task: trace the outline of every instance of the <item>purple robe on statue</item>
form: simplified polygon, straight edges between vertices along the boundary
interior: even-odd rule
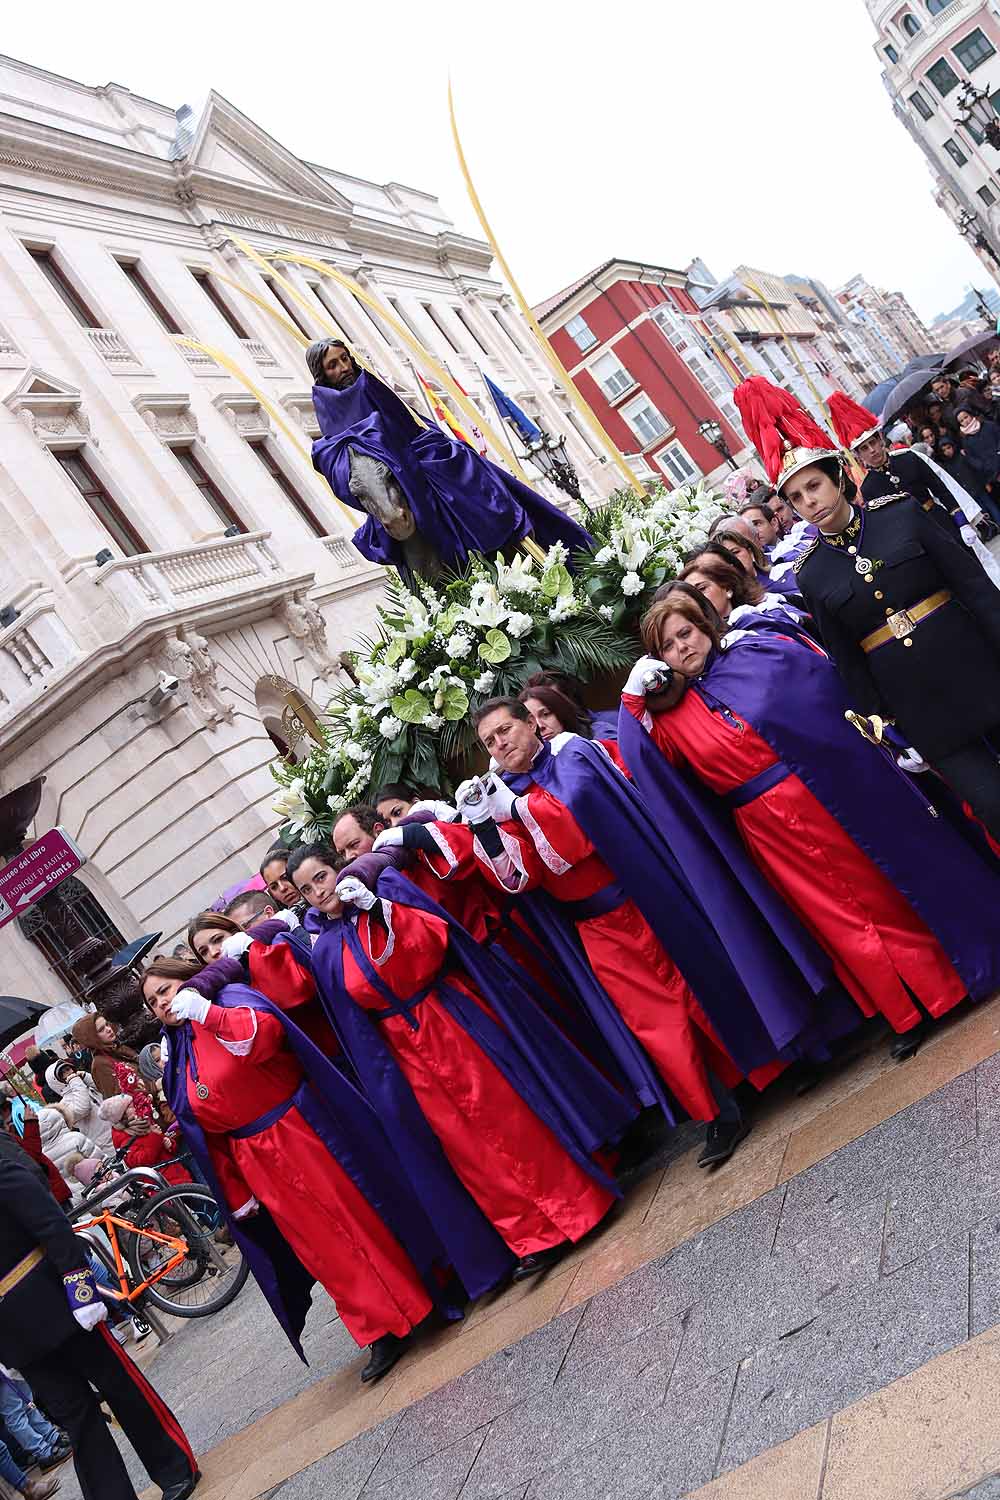
[[[551,503],[461,441],[447,436],[435,425],[420,430],[412,414],[396,394],[369,372],[363,370],[352,385],[341,391],[325,386],[313,386],[313,404],[323,436],[313,443],[313,463],[343,503],[359,508],[349,489],[350,448],[384,462],[393,473],[415,518],[417,530],[431,543],[446,567],[462,568],[471,552],[493,555],[530,534],[543,549],[562,541],[572,553],[590,547],[589,533]],[[406,571],[402,544],[393,540],[375,518],[370,516],[352,538],[359,551],[374,562]]]

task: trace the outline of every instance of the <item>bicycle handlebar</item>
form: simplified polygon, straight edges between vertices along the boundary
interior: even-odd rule
[[[92,1212],[108,1198],[120,1192],[131,1183],[143,1184],[159,1191],[169,1186],[165,1178],[153,1169],[145,1167],[136,1167],[116,1177],[67,1213],[67,1217],[70,1222]]]

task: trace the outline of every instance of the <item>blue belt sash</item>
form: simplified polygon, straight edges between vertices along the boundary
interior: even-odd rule
[[[245,1139],[260,1134],[278,1121],[294,1107],[300,1104],[308,1089],[308,1083],[304,1080],[294,1094],[284,1101],[276,1105],[256,1119],[243,1126],[231,1130],[227,1133],[234,1139]]]
[[[790,768],[780,760],[741,785],[724,794],[723,800],[728,809],[734,810],[751,802],[789,777],[792,773]]]
[[[629,899],[624,886],[614,882],[589,896],[576,901],[559,901],[560,912],[575,923],[583,922],[608,913],[619,908]]]

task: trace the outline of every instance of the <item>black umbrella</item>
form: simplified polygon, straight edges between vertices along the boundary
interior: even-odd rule
[[[947,358],[946,354],[927,354],[914,357],[907,362],[902,372],[903,376],[922,370],[938,370],[942,369]]]
[[[903,377],[889,394],[887,398],[881,414],[881,422],[884,428],[910,403],[922,392],[929,388],[932,380],[938,376],[939,371],[926,369],[914,372]]]
[[[946,362],[946,367],[949,368],[963,361],[967,356],[975,351],[983,349],[985,345],[997,342],[997,333],[984,330],[963,341],[960,345],[946,352],[943,357]]]
[[[880,415],[887,399],[899,381],[901,377],[895,376],[879,384],[863,398],[862,405],[876,416]]]
[[[40,1017],[49,1008],[44,1005],[15,996],[3,995],[0,998],[0,1048],[7,1046],[26,1030],[34,1026]]]
[[[162,936],[162,932],[156,932],[136,940],[115,952],[110,959],[110,967],[114,969],[129,967],[138,963],[145,957],[156,944]]]

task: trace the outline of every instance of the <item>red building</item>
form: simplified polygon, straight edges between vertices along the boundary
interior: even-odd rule
[[[621,451],[630,456],[641,478],[661,478],[670,487],[727,471],[723,454],[699,433],[699,426],[709,420],[720,424],[723,443],[735,457],[747,446],[731,396],[733,383],[706,333],[697,304],[685,289],[686,275],[683,271],[615,259],[608,261],[534,308],[535,314],[578,388]]]

